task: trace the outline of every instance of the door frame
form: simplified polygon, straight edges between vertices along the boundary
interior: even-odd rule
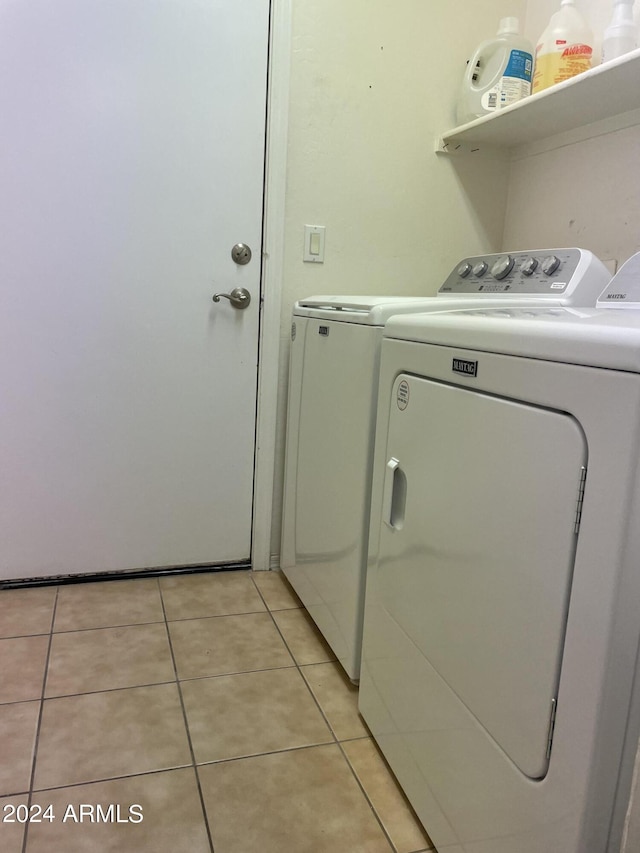
[[[283,273],[284,269],[284,239],[291,36],[292,0],[271,0],[270,14],[265,178],[260,327],[259,337],[256,432],[251,550],[251,565],[254,570],[269,570],[271,566],[271,543],[277,426],[277,401]]]

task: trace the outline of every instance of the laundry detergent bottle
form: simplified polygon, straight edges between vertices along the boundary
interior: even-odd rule
[[[481,43],[468,63],[456,109],[456,119],[458,124],[463,124],[516,102],[530,94],[533,68],[533,48],[529,41],[519,35],[519,23],[517,18],[509,17],[501,19],[496,37]]]
[[[575,0],[561,0],[561,9],[552,16],[548,25],[542,34],[536,46],[536,57],[533,81],[533,94],[585,71],[591,67],[593,51],[593,34],[587,23],[576,7]]]

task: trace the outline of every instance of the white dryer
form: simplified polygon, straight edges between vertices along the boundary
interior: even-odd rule
[[[563,307],[511,308],[393,318],[386,327],[382,348],[359,709],[440,853],[619,853],[640,727],[640,675],[637,664],[640,624],[640,312]],[[640,294],[640,256],[636,256],[613,278],[600,304],[623,306],[631,301],[629,281]]]
[[[281,567],[352,681],[359,679],[371,479],[380,346],[385,322],[392,316],[424,312],[444,312],[474,305],[593,304],[611,277],[606,269],[591,253],[577,248],[479,256],[462,259],[443,283],[436,297],[416,298],[320,295],[296,303],[293,313],[281,558]]]

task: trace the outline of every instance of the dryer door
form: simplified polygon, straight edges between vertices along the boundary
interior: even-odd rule
[[[386,514],[381,533],[378,583],[381,604],[439,675],[434,681],[442,691],[442,708],[453,700],[462,703],[525,775],[536,780],[546,775],[550,710],[557,693],[575,551],[575,520],[580,481],[586,461],[586,445],[580,426],[568,415],[403,374],[396,381],[392,395],[387,452]],[[435,706],[439,697],[429,694]]]

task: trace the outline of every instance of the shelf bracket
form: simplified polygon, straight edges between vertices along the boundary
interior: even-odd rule
[[[480,143],[475,143],[463,142],[454,139],[446,140],[442,137],[437,137],[435,144],[435,153],[449,155],[462,155],[477,153],[481,151],[481,147]]]

